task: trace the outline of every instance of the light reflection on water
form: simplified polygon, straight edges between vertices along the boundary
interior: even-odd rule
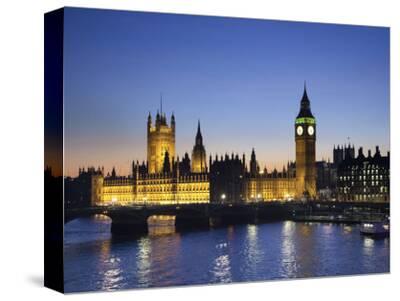
[[[138,242],[137,263],[137,269],[138,285],[141,286],[146,286],[146,284],[151,283],[150,279],[151,257],[150,258],[151,252],[151,243],[150,238],[146,237],[141,237]]]
[[[101,245],[100,250],[101,254],[100,255],[100,259],[98,262],[98,267],[97,267],[99,275],[105,276],[99,279],[99,282],[101,282],[101,289],[106,290],[110,290],[115,289],[119,287],[119,282],[123,280],[121,273],[122,272],[119,266],[120,262],[120,258],[114,256],[110,251],[111,244],[110,241],[105,241]]]
[[[293,236],[295,232],[295,228],[296,224],[289,222],[284,222],[282,229],[282,236],[281,259],[281,264],[282,274],[286,274],[290,278],[295,277],[297,273],[297,263],[295,255],[295,248]]]
[[[340,225],[330,224],[282,222],[254,225],[239,225],[200,231],[177,233],[174,228],[155,227],[148,235],[136,239],[118,240],[113,239],[110,234],[110,220],[102,218],[78,219],[67,224],[65,230],[65,288],[67,292],[91,290],[111,290],[126,288],[247,281],[318,276],[389,272],[389,238],[377,240],[361,236],[357,225]]]
[[[246,241],[244,251],[245,261],[245,265],[246,273],[252,278],[257,277],[258,269],[258,265],[262,262],[263,254],[263,250],[259,246],[259,237],[258,232],[259,228],[255,225],[250,224],[246,226]]]
[[[214,277],[211,281],[211,282],[216,283],[227,283],[232,282],[231,273],[230,261],[228,253],[224,255],[221,255],[217,257],[214,261],[214,267],[212,272]]]

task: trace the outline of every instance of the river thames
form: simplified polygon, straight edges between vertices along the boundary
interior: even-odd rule
[[[112,290],[136,288],[221,283],[283,279],[389,272],[390,258],[389,238],[377,239],[361,236],[359,232],[359,225],[352,225],[317,223],[303,223],[288,221],[260,224],[238,225],[179,233],[169,226],[152,227],[149,234],[138,238],[118,239],[112,237],[110,231],[110,220],[102,216],[77,219],[66,224],[64,242],[65,292],[76,292],[92,290]]]

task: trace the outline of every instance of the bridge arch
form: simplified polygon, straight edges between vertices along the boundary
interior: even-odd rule
[[[76,219],[81,218],[86,218],[96,216],[104,216],[112,220],[112,216],[108,214],[108,211],[100,208],[75,208],[71,209],[67,209],[65,210],[64,219],[64,224],[66,224]]]

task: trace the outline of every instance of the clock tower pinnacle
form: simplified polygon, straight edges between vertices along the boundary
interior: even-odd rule
[[[311,112],[310,101],[307,94],[306,85],[304,85],[304,90],[300,105],[300,110],[295,121],[295,132],[296,154],[296,197],[301,198],[305,197],[311,199],[316,199],[316,168],[315,163],[316,141],[316,122],[314,117]]]

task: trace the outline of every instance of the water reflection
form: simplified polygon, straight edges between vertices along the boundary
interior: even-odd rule
[[[136,257],[137,273],[138,282],[139,286],[146,286],[150,283],[151,283],[150,275],[151,267],[151,243],[149,238],[147,237],[143,237],[139,239],[138,244],[138,248]]]
[[[109,220],[89,219],[80,219],[67,224],[65,234],[65,292],[103,289],[108,290],[127,288],[190,284],[198,284],[292,278],[315,276],[389,272],[389,239],[379,240],[361,236],[356,225],[341,226],[333,224],[282,222],[254,225],[237,225],[224,228],[180,233],[161,227],[145,236],[139,238],[123,240],[114,240],[110,235]]]
[[[247,225],[246,230],[246,240],[244,246],[245,265],[243,271],[247,275],[250,277],[256,276],[258,271],[259,266],[258,265],[262,260],[264,254],[261,249],[259,243],[258,232],[259,226],[252,224],[251,225]]]
[[[113,290],[121,288],[119,284],[119,283],[123,278],[121,275],[121,269],[119,268],[113,268],[115,269],[110,269],[105,272],[104,275],[102,287],[101,289],[104,290]]]
[[[247,258],[249,262],[257,263],[258,258],[260,254],[260,251],[258,247],[258,227],[255,225],[247,225],[246,242],[247,240],[246,247],[247,245],[246,252]]]
[[[296,277],[310,277],[320,275],[319,269],[324,269],[324,259],[327,255],[326,248],[327,242],[332,240],[332,236],[331,233],[332,225],[325,226],[319,223],[305,224],[300,223],[299,225],[302,235],[295,234],[295,238],[298,245],[297,252],[299,255],[297,259],[299,263],[299,273]],[[335,259],[333,256],[330,260]]]
[[[326,235],[331,235],[333,233],[334,229],[334,225],[331,223],[327,224],[323,224],[322,226],[322,230],[325,236]]]
[[[297,267],[295,247],[295,242],[294,235],[296,227],[295,222],[287,221],[283,223],[282,232],[282,236],[281,259],[281,264],[282,274],[286,277],[291,278],[297,276]]]
[[[363,251],[364,255],[369,256],[371,256],[373,254],[375,241],[373,238],[367,237],[363,237]]]
[[[148,228],[149,236],[159,236],[173,234],[176,232],[175,225],[176,218],[175,216],[163,215],[153,215],[155,216],[150,216],[147,221],[148,225]]]
[[[138,276],[138,281],[141,286],[151,286],[154,282],[159,286],[171,285],[173,276],[175,272],[175,267],[179,258],[177,256],[180,252],[180,234],[176,232],[175,225],[175,216],[164,216],[151,216],[148,220],[148,236],[141,238],[138,242],[137,260]],[[177,281],[177,278],[173,279]]]
[[[227,231],[228,229],[228,239],[229,241],[233,241],[235,234],[235,227],[233,225],[229,225]]]
[[[226,237],[221,237],[218,241],[215,246],[215,257],[212,263],[211,270],[212,279],[211,282],[216,283],[225,283],[232,282],[232,277],[230,259],[229,252],[231,247],[232,248],[235,242],[235,228],[232,224],[226,228]]]
[[[170,226],[149,226],[148,228],[148,232],[149,236],[153,237],[156,236],[161,236],[170,235],[176,233],[176,230],[174,225]]]
[[[151,237],[151,267],[150,269],[152,280],[156,282],[158,286],[163,286],[170,285],[175,281],[181,281],[181,278],[179,274],[176,274],[177,268],[179,265],[179,254],[181,253],[180,246],[180,242],[181,238],[179,233],[174,233],[176,234]]]
[[[213,281],[211,282],[223,283],[227,283],[232,282],[231,268],[230,263],[229,254],[224,254],[226,255],[221,255],[216,258],[214,262],[214,267],[212,272],[214,277]]]
[[[343,225],[343,233],[347,235],[350,235],[353,230],[353,229],[354,228],[349,225]]]
[[[123,280],[121,275],[122,271],[120,265],[121,258],[112,253],[111,248],[111,240],[105,240],[100,243],[100,259],[98,262],[97,270],[100,277],[99,283],[102,290],[113,290],[119,288],[119,282]],[[102,220],[107,221],[102,214],[94,217],[94,221],[98,222]]]

